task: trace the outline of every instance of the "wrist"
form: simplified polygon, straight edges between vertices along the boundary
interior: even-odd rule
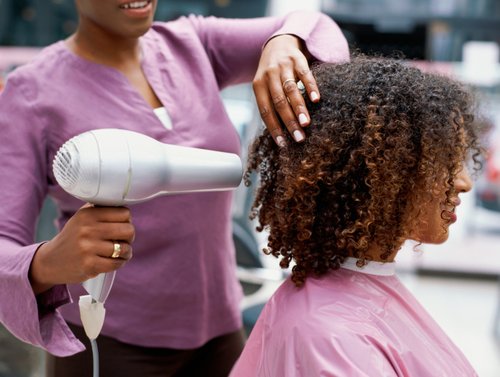
[[[48,278],[49,274],[46,273],[46,269],[44,266],[44,255],[48,246],[48,243],[42,243],[37,249],[34,254],[29,270],[29,274],[28,276],[33,290],[36,295],[44,292],[48,290],[54,286]]]
[[[308,61],[312,58],[312,56],[309,51],[304,40],[296,35],[294,34],[278,34],[270,39],[267,43],[274,41],[278,43],[285,43],[290,46],[296,48],[302,52]]]
[[[302,39],[297,36],[293,34],[279,34],[270,38],[267,42],[267,44],[276,42],[279,43],[285,43],[293,46],[294,47],[301,49],[302,41]]]

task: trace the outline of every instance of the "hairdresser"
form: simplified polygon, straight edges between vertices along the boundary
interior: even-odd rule
[[[226,376],[240,353],[244,342],[239,304],[242,294],[235,272],[235,258],[231,229],[232,194],[228,192],[186,194],[159,198],[128,208],[91,207],[68,195],[56,183],[50,166],[56,151],[69,138],[95,128],[123,128],[146,134],[164,143],[239,153],[241,142],[225,111],[219,92],[228,86],[253,81],[257,103],[264,122],[277,144],[283,144],[288,134],[300,143],[310,119],[296,82],[301,79],[311,101],[318,102],[321,96],[309,68],[313,60],[336,62],[349,59],[347,44],[337,24],[321,13],[296,12],[280,18],[235,19],[189,16],[170,22],[153,22],[157,0],[132,1],[116,0],[75,0],[80,22],[76,32],[68,38],[47,47],[31,62],[12,72],[0,97],[0,178],[0,320],[17,338],[46,350],[49,354],[47,376],[90,376],[92,367],[91,354],[82,328],[77,304],[71,301],[86,293],[79,283],[100,273],[120,269],[106,304],[106,319],[98,341],[102,376]],[[58,233],[53,239],[34,245],[35,226],[44,200],[48,195],[53,199],[58,209]]]

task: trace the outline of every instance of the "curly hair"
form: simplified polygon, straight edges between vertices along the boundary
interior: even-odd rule
[[[293,260],[292,280],[299,287],[309,275],[319,276],[339,267],[348,256],[358,258],[358,266],[369,262],[368,250],[375,244],[381,252],[380,260],[388,260],[423,220],[419,218],[419,204],[435,201],[436,189],[443,193],[443,204],[449,204],[454,193],[453,182],[467,160],[472,160],[475,171],[479,169],[482,150],[479,144],[479,131],[474,118],[474,98],[467,88],[448,78],[426,73],[396,60],[358,56],[345,64],[320,64],[312,67],[322,98],[317,104],[305,98],[312,124],[304,130],[307,137],[303,143],[295,143],[288,134],[286,146],[278,147],[267,130],[262,131],[250,147],[245,183],[250,186],[252,172],[257,170],[260,181],[250,215],[251,219],[258,218],[257,231],[269,230],[268,247],[263,251],[279,258],[281,267],[288,268]]]

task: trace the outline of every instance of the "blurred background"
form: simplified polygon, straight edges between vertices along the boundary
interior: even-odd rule
[[[352,47],[365,53],[400,57],[422,69],[452,76],[473,86],[478,94],[483,120],[491,130],[486,141],[488,152],[483,171],[477,178],[474,190],[465,196],[462,204],[458,209],[458,222],[453,226],[449,242],[438,246],[421,246],[417,252],[410,243],[397,255],[398,275],[464,352],[481,377],[500,377],[500,70],[499,55],[500,33],[500,0],[307,0],[158,0],[157,20],[169,20],[191,13],[224,17],[253,17],[284,14],[292,10],[321,10],[338,23]],[[40,48],[70,35],[76,28],[75,0],[0,0],[0,91],[9,72],[33,57]],[[241,186],[236,192],[234,210],[234,240],[237,250],[238,272],[245,294],[241,313],[249,333],[263,305],[288,272],[279,270],[275,258],[262,256],[261,250],[266,242],[266,234],[256,233],[247,216],[253,192]],[[0,377],[44,377],[44,353],[38,349],[17,341],[0,324]],[[240,135],[244,150],[261,124],[251,89],[248,84],[227,89],[222,93],[228,113]],[[37,239],[48,239],[54,235],[53,219],[55,212],[51,202],[47,200],[39,221]]]

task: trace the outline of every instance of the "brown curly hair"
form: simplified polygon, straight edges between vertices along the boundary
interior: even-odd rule
[[[376,244],[381,253],[380,260],[388,260],[423,220],[419,219],[419,204],[435,201],[436,190],[445,187],[444,204],[450,204],[450,198],[454,195],[453,182],[466,160],[472,160],[475,171],[479,169],[482,150],[479,144],[479,131],[474,118],[474,98],[467,88],[448,78],[426,73],[396,60],[358,56],[345,64],[320,64],[312,68],[321,94],[321,101],[314,103],[305,98],[312,124],[304,129],[306,136],[304,143],[296,143],[289,136],[285,147],[278,147],[267,130],[262,131],[250,147],[245,183],[250,186],[252,171],[258,171],[260,181],[252,208],[251,219],[259,218],[258,231],[269,230],[268,246],[265,252],[279,258],[281,267],[288,268],[293,260],[292,280],[299,287],[311,273],[318,276],[338,267],[349,256],[357,258],[359,266],[369,262],[368,249]]]

